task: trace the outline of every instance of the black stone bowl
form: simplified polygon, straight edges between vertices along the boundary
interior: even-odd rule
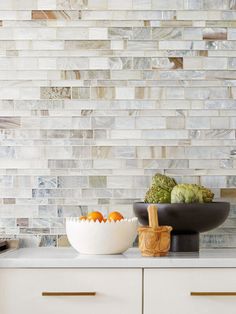
[[[173,229],[171,237],[171,252],[194,252],[199,251],[199,233],[208,231],[221,225],[227,219],[230,209],[230,203],[226,202],[214,202],[210,203],[201,203],[181,204],[177,203],[171,204],[155,204],[158,208],[159,225],[165,225],[172,226]],[[139,221],[142,225],[149,225],[148,218],[147,207],[151,204],[142,202],[136,202],[133,206],[135,216],[137,216]]]

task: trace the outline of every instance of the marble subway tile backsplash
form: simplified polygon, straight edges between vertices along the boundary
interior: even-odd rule
[[[158,171],[174,177],[179,182],[203,184],[213,189],[217,199],[231,201],[231,210],[229,219],[217,229],[201,236],[201,247],[235,247],[236,217],[236,48],[236,2],[231,0],[59,0],[12,0],[0,2],[0,195],[0,237],[19,237],[23,246],[68,246],[65,234],[65,217],[83,215],[92,210],[101,210],[106,214],[112,210],[119,210],[127,216],[132,216],[132,203],[142,199],[154,173]]]

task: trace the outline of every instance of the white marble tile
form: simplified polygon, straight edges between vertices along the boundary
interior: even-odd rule
[[[175,0],[171,1],[137,0],[13,0],[0,2],[0,217],[6,220],[0,231],[21,238],[25,245],[59,246],[65,243],[63,217],[101,209],[105,214],[117,205],[128,216],[132,216],[132,204],[134,200],[143,198],[153,175],[157,171],[175,176],[179,182],[200,183],[213,188],[216,197],[234,192],[236,174],[233,153],[235,144],[236,110],[235,1],[219,0]],[[235,243],[226,233],[235,227],[231,219],[225,223],[221,246],[229,247]],[[202,237],[202,245],[210,247],[219,241],[219,229]],[[39,227],[41,234],[39,241],[32,226]],[[25,233],[32,233],[31,242],[25,238]],[[235,201],[232,196],[232,214]],[[17,229],[16,224],[22,227]]]

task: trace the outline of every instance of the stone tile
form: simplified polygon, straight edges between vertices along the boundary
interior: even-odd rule
[[[143,69],[141,70],[147,69],[151,69],[151,60],[152,62],[151,58],[137,57],[135,57],[133,61],[134,67],[134,69]]]
[[[184,129],[185,127],[185,118],[183,117],[167,117],[166,120],[166,128],[169,129]]]
[[[200,9],[200,10],[204,9],[209,9],[215,10],[226,9],[228,8],[227,1],[217,0],[218,1],[206,0],[197,0],[199,1],[191,0],[184,0],[186,10],[187,9],[191,9],[189,10],[198,9],[196,10]]]
[[[204,28],[203,31],[203,39],[206,40],[226,40],[227,38],[227,29],[225,28]]]
[[[38,210],[38,216],[39,218],[46,217],[50,218],[53,217],[57,217],[57,209],[55,205],[39,205]]]
[[[200,181],[201,179],[201,184],[210,188],[221,188],[226,186],[226,177],[224,176],[201,176]]]
[[[42,10],[33,10],[32,13],[32,17],[33,21],[34,19],[38,20],[38,19],[42,20],[47,19],[57,19],[57,16],[55,12],[54,11]]]
[[[132,9],[132,5],[133,1],[131,0],[120,0],[119,3],[115,0],[107,0],[108,5],[108,9],[116,9],[120,10],[121,6],[123,10],[127,10]]]
[[[178,182],[200,183],[212,188],[217,199],[230,200],[232,206],[229,219],[220,227],[201,236],[201,247],[232,247],[236,245],[233,236],[235,229],[235,208],[236,200],[234,179],[236,163],[234,156],[236,117],[236,74],[235,39],[236,17],[234,0],[122,0],[13,0],[0,2],[0,160],[0,232],[13,237],[19,237],[23,246],[68,246],[64,222],[64,217],[86,215],[88,211],[99,210],[106,214],[116,206],[128,217],[132,216],[132,202],[144,197],[152,176],[158,171],[175,177]]]
[[[56,9],[56,0],[37,0],[38,5],[38,9],[47,9],[45,10],[52,9]]]
[[[133,35],[133,32],[132,27],[111,27],[109,28],[108,29],[108,38],[111,39],[127,39],[131,39]]]
[[[108,128],[113,128],[114,126],[114,117],[109,117],[110,116],[106,117],[98,117],[92,118],[92,127],[96,129],[101,128],[101,129]]]
[[[62,235],[58,236],[57,242],[57,246],[60,247],[70,247],[70,244],[66,235]]]
[[[166,119],[162,117],[136,117],[135,121],[137,130],[138,129],[165,129],[166,127]]]
[[[70,40],[66,40],[65,43],[65,50],[75,50],[79,49],[83,50],[84,49],[93,50],[102,49],[100,50],[110,49],[110,41],[106,40],[74,40],[76,41]],[[96,37],[95,39],[97,39]]]
[[[232,187],[236,187],[236,176],[231,175],[233,176],[228,176],[227,179],[227,187],[231,188]]]
[[[57,185],[57,178],[55,177],[38,177],[37,179],[38,183],[38,187],[41,188],[55,188]]]
[[[137,40],[141,40],[139,39],[146,40],[150,40],[151,38],[151,28],[133,28],[133,35],[132,39]]]
[[[81,188],[88,187],[88,178],[84,176],[59,176],[58,179],[58,188]]]
[[[230,0],[229,3],[229,7],[230,9],[235,10],[236,8],[236,1],[234,0]]]
[[[153,40],[178,40],[182,39],[182,35],[183,29],[181,28],[170,28],[164,27],[166,28],[157,27],[153,27],[152,30],[152,36]]]
[[[2,116],[1,118],[0,116],[0,128],[3,129],[15,129],[20,127],[21,125],[21,118],[19,117],[6,117]]]
[[[135,89],[132,87],[116,87],[115,92],[115,98],[118,99],[134,99],[135,97]]]
[[[41,99],[70,99],[71,97],[71,88],[69,87],[41,87]]]
[[[56,0],[56,3],[57,9],[61,10],[62,9],[83,9],[87,8],[88,2],[88,0]]]
[[[104,40],[108,39],[108,32],[107,28],[90,28],[89,31],[89,39],[100,40]]]
[[[136,0],[134,1],[133,2],[133,9],[136,10],[143,10],[141,9],[147,10],[151,9],[151,0]]]
[[[107,184],[107,177],[103,176],[90,176],[89,179],[89,187],[92,188],[106,188]]]
[[[168,57],[170,58],[152,58],[152,69],[167,69],[165,70],[174,69],[182,69],[183,67],[183,58],[176,57],[178,58],[172,57]]]
[[[109,87],[93,87],[95,88],[91,88],[91,98],[94,99],[114,99],[115,97],[115,88],[113,87],[107,88]]]
[[[19,227],[25,227],[25,228],[29,227],[29,219],[27,218],[17,218],[16,221],[16,225]]]
[[[131,69],[132,67],[132,58],[126,57],[116,58],[118,57],[110,57],[109,60],[109,68],[112,70],[122,70]]]
[[[44,235],[40,237],[42,238],[41,239],[39,245],[41,247],[53,247],[57,246],[57,236],[53,235]]]
[[[56,61],[56,65],[58,70],[82,70],[86,69],[86,71],[89,67],[89,60],[86,58],[72,57],[70,58],[58,58]]]
[[[162,151],[161,147],[157,147],[149,146],[143,147],[141,146],[136,148],[136,152],[137,158],[141,159],[145,159],[149,158],[150,159],[154,158],[155,159],[162,158]]]
[[[87,8],[94,10],[96,9],[100,10],[99,9],[101,10],[102,9],[107,9],[107,0],[88,0]]]
[[[72,28],[69,27],[65,28],[58,28],[57,31],[57,39],[74,40],[85,40],[89,39],[89,29],[83,28]]]
[[[152,9],[157,10],[179,10],[183,9],[183,1],[181,0],[172,0],[174,1],[168,0],[162,0],[158,1],[152,0]]]
[[[88,211],[88,208],[86,204],[86,206],[76,205],[59,205],[57,209],[57,216],[60,217],[78,217],[82,215],[87,215]]]
[[[201,28],[197,28],[193,27],[195,28],[184,28],[183,33],[183,39],[186,40],[202,40],[202,30]]]
[[[89,99],[90,97],[90,88],[88,87],[73,87],[72,90],[72,99]]]

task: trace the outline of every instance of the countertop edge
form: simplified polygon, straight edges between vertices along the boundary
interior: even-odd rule
[[[62,249],[48,248],[46,249],[40,248],[38,249],[21,249],[0,254],[0,269],[19,269],[24,268],[28,269],[39,268],[116,268],[139,268],[143,269],[154,268],[236,268],[236,250],[207,250],[198,254],[185,253],[177,254],[170,254],[169,256],[152,258],[150,257],[142,257],[138,249],[131,249],[121,255],[96,256],[82,255],[77,254],[73,249]]]

